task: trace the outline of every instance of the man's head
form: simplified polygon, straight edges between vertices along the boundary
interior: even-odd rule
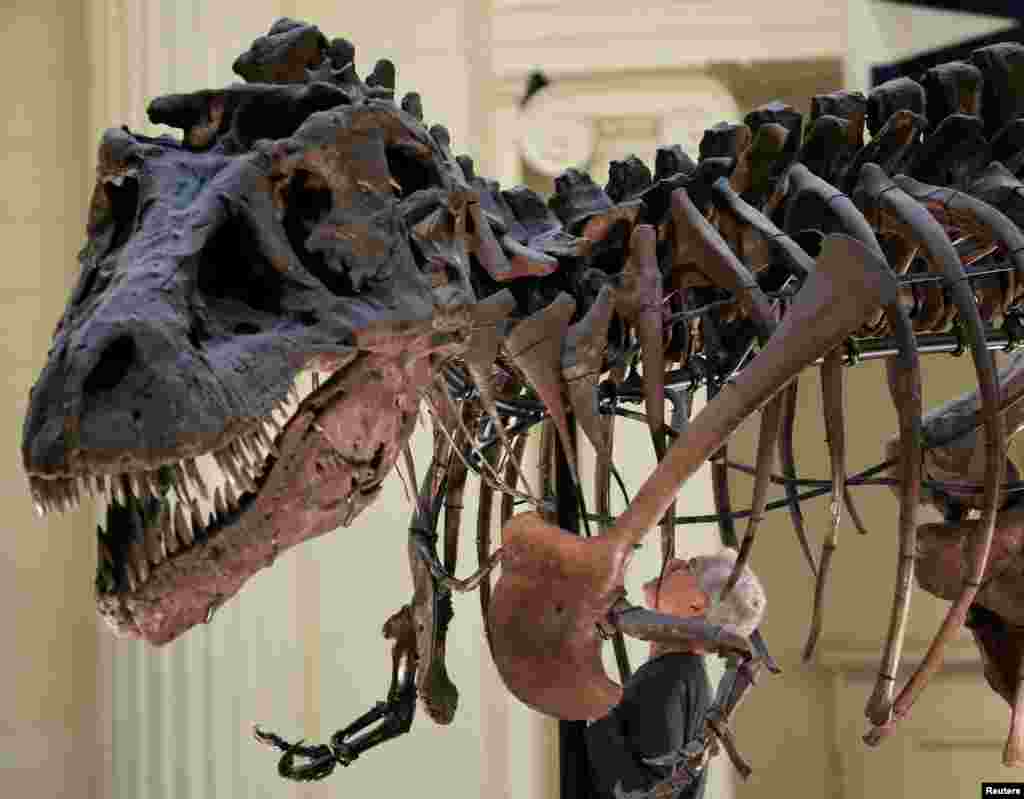
[[[660,582],[656,578],[644,584],[645,602],[653,609],[681,617],[703,616],[710,622],[744,636],[749,636],[759,625],[765,612],[766,598],[762,585],[749,567],[744,568],[733,588],[723,601],[721,594],[735,565],[736,551],[726,548],[712,555],[695,557],[688,560],[673,559],[667,564]]]

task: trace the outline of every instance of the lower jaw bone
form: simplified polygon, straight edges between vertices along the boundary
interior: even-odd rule
[[[379,495],[379,483],[390,470],[415,427],[420,394],[429,381],[431,372],[425,358],[400,366],[370,354],[352,364],[326,397],[311,397],[290,420],[278,444],[281,454],[254,500],[249,501],[237,517],[205,541],[195,540],[190,548],[152,568],[149,578],[128,593],[104,594],[97,598],[98,611],[118,634],[140,638],[157,645],[171,641],[196,624],[208,622],[216,609],[235,594],[252,575],[273,563],[278,554],[306,540],[350,524]],[[176,531],[188,527],[175,519]]]

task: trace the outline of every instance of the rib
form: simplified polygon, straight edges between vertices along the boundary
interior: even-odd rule
[[[897,721],[906,715],[915,700],[941,665],[945,647],[957,634],[963,625],[967,612],[977,593],[986,566],[993,535],[999,496],[1005,473],[1005,436],[1000,414],[998,381],[991,355],[985,345],[984,329],[959,258],[942,228],[929,213],[892,181],[874,163],[863,166],[855,196],[875,221],[877,229],[919,242],[928,256],[929,263],[946,277],[949,291],[971,348],[981,396],[986,439],[984,495],[980,531],[971,550],[971,562],[961,593],[950,607],[921,664],[901,691],[893,706],[893,722]],[[894,727],[890,724],[873,728],[865,739],[875,744]]]

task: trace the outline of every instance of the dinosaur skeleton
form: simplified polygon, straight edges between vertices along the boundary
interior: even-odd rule
[[[598,718],[622,695],[599,662],[603,640],[612,638],[624,676],[629,670],[621,635],[661,641],[697,639],[731,660],[729,676],[705,723],[707,752],[721,745],[746,772],[726,723],[762,665],[775,668],[758,634],[748,640],[704,622],[669,617],[630,606],[621,588],[634,546],[658,526],[666,561],[675,547],[675,495],[686,478],[711,458],[718,520],[728,538],[738,518],[749,518],[739,561],[748,560],[771,481],[785,485],[788,509],[817,582],[807,658],[822,626],[826,582],[843,508],[858,522],[849,487],[873,480],[890,483],[899,498],[897,587],[877,684],[866,709],[874,744],[893,730],[941,663],[944,647],[966,621],[981,652],[988,682],[1013,708],[1004,762],[1024,760],[1022,517],[1019,470],[1007,458],[1007,437],[1024,424],[1024,360],[1018,355],[997,375],[990,351],[1024,342],[1020,304],[1024,290],[1024,48],[1006,43],[863,94],[842,91],[813,98],[810,120],[777,102],[706,131],[696,163],[677,146],[659,148],[653,173],[635,157],[613,164],[604,190],[575,169],[563,173],[550,200],[476,176],[469,157],[452,157],[447,129],[425,126],[418,94],[395,102],[395,66],[380,60],[364,81],[355,74],[353,45],[302,22],[282,18],[234,64],[246,83],[155,99],[149,119],[181,129],[183,137],[148,138],[115,128],[102,137],[79,278],[29,402],[22,457],[38,512],[69,511],[89,493],[105,500],[96,582],[98,610],[116,631],[162,645],[201,622],[284,549],[354,521],[403,454],[408,485],[418,484],[407,443],[422,407],[435,419],[433,458],[417,493],[408,542],[414,594],[383,630],[395,642],[389,698],[322,746],[305,746],[258,729],[259,739],[282,749],[281,774],[316,779],[411,726],[418,698],[434,722],[451,722],[459,696],[443,665],[452,592],[478,589],[491,652],[508,689],[529,706],[562,719]],[[845,464],[842,366],[883,356],[900,429],[881,467],[848,477]],[[820,362],[832,476],[826,483],[798,479],[791,446],[799,372]],[[615,417],[646,423],[659,464],[618,519],[610,513]],[[913,580],[952,605],[924,661],[899,691],[895,683]],[[978,390],[922,416],[919,354],[970,350]],[[728,491],[728,437],[745,418],[761,411],[752,508],[734,513]],[[572,536],[552,524],[553,452],[561,447],[593,536]],[[479,477],[478,571],[466,581],[454,578],[462,502],[470,473]],[[833,524],[817,559],[806,541],[799,501],[830,491]],[[572,429],[577,423],[596,452],[594,513],[586,509]],[[539,472],[530,478],[521,466],[528,433],[541,426]],[[943,510],[946,522],[916,526],[922,502]],[[494,494],[500,492],[501,547],[490,541]],[[310,368],[317,376],[312,394],[296,396],[295,380]],[[690,398],[707,385],[709,404],[690,420]],[[535,510],[514,516],[519,501]]]

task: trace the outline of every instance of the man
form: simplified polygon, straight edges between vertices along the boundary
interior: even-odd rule
[[[605,717],[591,724],[586,731],[587,750],[596,789],[601,799],[629,799],[630,794],[647,792],[672,773],[672,765],[687,744],[703,736],[703,717],[712,699],[702,654],[707,651],[702,641],[684,643],[652,643],[648,661],[624,684],[622,701]],[[694,558],[688,561],[673,559],[667,564],[660,579],[652,580],[642,586],[648,608],[677,617],[702,617],[735,633],[748,637],[761,622],[766,603],[763,587],[750,569],[746,567],[725,600],[719,598],[735,564],[736,552],[728,548],[714,555]],[[677,793],[678,799],[701,799],[707,776],[702,769],[697,779]]]

